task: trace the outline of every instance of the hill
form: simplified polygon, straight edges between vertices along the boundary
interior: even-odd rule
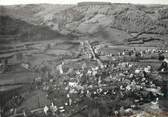
[[[65,36],[61,35],[59,32],[51,30],[49,27],[37,25],[30,24],[24,21],[17,19],[12,18],[8,16],[0,16],[0,41],[2,45],[2,42],[6,42],[7,43],[15,41],[20,42],[34,41],[45,40],[62,39],[64,38],[65,40]]]
[[[19,19],[34,25],[39,26],[44,26],[48,27],[52,30],[57,31],[63,35],[71,34],[80,37],[84,37],[87,39],[96,39],[101,41],[106,40],[114,43],[118,43],[122,44],[126,42],[129,44],[140,43],[144,44],[144,43],[157,45],[157,43],[161,44],[167,42],[166,38],[168,34],[168,6],[164,5],[145,5],[123,4],[96,3],[90,2],[92,3],[86,2],[88,3],[80,3],[77,5],[56,5],[44,4],[34,5],[32,4],[28,5],[6,6],[2,6],[3,15],[7,15],[14,18]]]

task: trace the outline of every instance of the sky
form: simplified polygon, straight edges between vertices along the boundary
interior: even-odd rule
[[[7,5],[22,4],[35,4],[44,3],[59,4],[78,4],[76,3],[83,1],[81,2],[88,1],[94,1],[98,2],[96,1],[100,2],[99,1],[116,3],[127,3],[142,4],[168,4],[168,0],[0,0],[0,5]]]

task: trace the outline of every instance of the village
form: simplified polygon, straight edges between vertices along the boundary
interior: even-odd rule
[[[103,1],[101,2],[91,1],[85,2],[85,0],[74,4],[53,4],[47,3],[30,4],[0,5],[0,117],[168,117],[168,24],[168,6],[159,4],[143,4],[119,3],[115,3]]]
[[[143,114],[150,117],[150,113],[157,116],[159,113],[166,117],[167,115],[165,108],[162,104],[162,100],[167,99],[167,73],[166,68],[162,68],[158,71],[160,65],[159,56],[168,56],[168,51],[165,49],[150,48],[152,49],[141,49],[134,47],[120,49],[123,51],[113,52],[102,51],[104,49],[110,47],[97,45],[93,44],[88,41],[81,42],[80,54],[74,59],[60,59],[56,65],[54,61],[47,61],[43,62],[43,65],[32,67],[30,63],[25,63],[21,62],[17,65],[21,67],[17,69],[25,69],[25,71],[32,72],[31,78],[26,81],[18,83],[17,77],[15,81],[16,88],[14,88],[17,93],[11,94],[12,98],[4,104],[2,110],[3,116],[18,117],[20,116],[39,117],[45,116],[50,117],[81,117],[85,116],[92,117],[125,116],[132,116],[144,113]],[[25,107],[19,108],[26,99],[25,94],[18,92],[19,87],[25,87],[25,83],[29,87],[29,92],[36,90],[40,90],[45,92],[45,97],[49,102],[41,104],[41,102],[34,108],[27,108]],[[8,73],[10,69],[8,62],[9,56],[1,58],[1,74]],[[143,110],[144,106],[148,108],[150,111]],[[28,90],[23,89],[26,93]],[[116,50],[114,46],[112,50]],[[38,100],[43,97],[38,97]],[[10,87],[8,90],[11,91]]]

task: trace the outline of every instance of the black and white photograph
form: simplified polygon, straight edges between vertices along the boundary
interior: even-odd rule
[[[0,117],[168,117],[168,0],[0,0]]]

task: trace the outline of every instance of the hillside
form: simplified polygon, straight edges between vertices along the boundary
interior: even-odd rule
[[[27,23],[27,22],[19,20],[20,19],[15,19],[8,16],[0,16],[0,39],[1,45],[3,41],[4,42],[8,43],[14,41],[21,42],[34,41],[45,40],[49,40],[65,38],[65,36],[61,35],[59,32],[51,30],[49,27],[43,26],[39,26]]]
[[[161,44],[167,40],[166,38],[168,34],[168,6],[158,5],[144,5],[122,4],[118,4],[92,3],[86,2],[88,3],[80,3],[77,5],[53,5],[47,4],[31,5],[33,4],[27,5],[7,6],[3,6],[1,12],[2,15],[7,15],[14,18],[22,20],[31,24],[41,26],[45,26],[64,35],[71,34],[88,39],[106,40],[114,43],[118,43],[122,44],[126,42],[132,44],[136,43],[141,44],[148,43],[156,45],[157,43]]]

